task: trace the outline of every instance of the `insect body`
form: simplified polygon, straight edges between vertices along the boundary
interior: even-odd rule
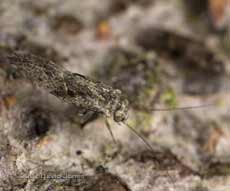
[[[68,103],[74,104],[77,107],[87,111],[92,111],[103,114],[107,117],[113,117],[114,121],[119,122],[123,121],[127,119],[128,107],[128,101],[123,95],[121,91],[113,88],[103,83],[92,80],[82,75],[64,70],[61,66],[57,65],[51,61],[42,58],[37,56],[26,53],[21,53],[17,52],[6,56],[5,60],[8,68],[18,77],[31,81],[35,85],[45,89],[52,94],[57,97]]]

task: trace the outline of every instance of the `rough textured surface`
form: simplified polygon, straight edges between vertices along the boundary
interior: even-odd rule
[[[130,106],[128,122],[153,145],[154,152],[150,152],[143,143],[124,126],[109,120],[118,144],[114,144],[106,128],[104,119],[98,116],[81,128],[81,117],[79,108],[63,102],[43,89],[35,88],[30,82],[5,73],[4,59],[0,59],[0,165],[0,191],[11,190],[21,191],[38,190],[126,190],[138,191],[169,190],[228,190],[230,183],[230,148],[229,111],[229,34],[226,23],[220,27],[226,29],[219,32],[210,23],[207,1],[201,7],[197,0],[193,4],[180,0],[157,0],[113,1],[103,0],[99,3],[95,0],[80,1],[42,0],[38,1],[26,0],[1,0],[0,5],[0,56],[11,50],[19,50],[25,53],[32,53],[53,61],[57,67],[94,78],[123,91],[130,101]],[[150,112],[149,108],[202,105],[214,102],[215,106],[201,109],[161,112]],[[38,175],[64,175],[76,175],[72,178],[42,178]],[[32,77],[40,77],[35,72]]]

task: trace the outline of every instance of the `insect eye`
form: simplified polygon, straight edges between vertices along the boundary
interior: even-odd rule
[[[114,114],[114,121],[119,122],[124,121],[127,117],[126,116],[126,112],[125,114],[123,110],[117,110]]]
[[[128,103],[125,99],[125,101],[121,103],[117,109],[114,114],[114,120],[117,122],[125,121],[127,118],[128,107]]]

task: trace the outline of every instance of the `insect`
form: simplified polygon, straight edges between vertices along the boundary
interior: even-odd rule
[[[1,62],[3,61],[7,66],[7,70],[16,77],[25,79],[32,82],[32,84],[45,89],[51,94],[59,98],[65,102],[72,104],[81,109],[85,111],[90,111],[98,113],[106,117],[106,125],[114,141],[116,141],[113,135],[108,119],[110,117],[112,117],[114,121],[120,124],[124,124],[126,126],[142,140],[149,149],[151,153],[154,153],[154,150],[149,142],[137,131],[129,124],[125,121],[128,119],[129,104],[128,100],[119,89],[115,89],[110,86],[100,82],[91,79],[87,77],[77,73],[72,73],[64,69],[60,66],[51,61],[28,53],[18,52],[14,52],[10,54],[7,54],[4,58],[0,58]],[[149,111],[157,111],[180,110],[199,108],[211,105],[201,105],[203,106],[198,106],[174,108],[170,109],[166,108],[158,109],[150,108]]]
[[[128,103],[127,99],[123,96],[121,91],[113,88],[100,82],[95,81],[90,79],[89,78],[77,73],[72,73],[68,71],[63,70],[61,66],[57,65],[53,62],[31,54],[23,53],[18,53],[14,53],[9,55],[3,60],[8,63],[7,69],[10,70],[11,75],[31,81],[35,86],[41,87],[45,89],[50,93],[66,102],[73,104],[77,107],[86,110],[98,112],[103,114],[107,117],[113,116],[114,121],[118,122],[123,121],[127,118],[128,107]]]

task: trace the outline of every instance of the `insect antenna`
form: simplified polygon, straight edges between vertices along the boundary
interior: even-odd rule
[[[215,104],[205,104],[205,105],[190,106],[178,107],[173,108],[175,107],[169,108],[155,108],[145,109],[143,110],[152,111],[172,111],[179,110],[177,111],[181,110],[183,111],[184,110],[200,109],[205,108],[203,109],[215,106]]]
[[[207,108],[215,106],[215,104],[203,104],[205,105],[188,106],[173,108],[152,108],[148,109],[144,108],[145,111],[173,111],[177,110],[181,111],[185,110],[198,109]],[[127,127],[138,137],[139,137],[148,148],[150,152],[154,154],[154,150],[150,143],[145,139],[143,135],[142,135],[133,127],[131,125],[124,121],[120,122],[125,125]],[[168,170],[166,170],[167,176],[169,177],[170,181],[173,186],[174,190],[177,190],[175,189],[176,187],[174,181]],[[160,163],[160,162],[157,158],[157,162]]]
[[[173,108],[156,108],[146,109],[145,107],[145,110],[152,111],[172,111],[179,110],[184,111],[182,110],[198,109],[206,108],[211,107],[216,105],[214,104],[207,104],[205,105],[189,106]],[[154,150],[150,143],[138,132],[129,124],[124,121],[120,122],[122,123],[132,131],[135,135],[139,137],[150,150],[150,151],[154,152]],[[108,119],[106,119],[106,123],[107,127],[111,133],[112,135],[112,133],[109,122],[108,123]],[[113,138],[115,137],[113,136],[112,136]]]
[[[151,152],[154,152],[154,150],[150,143],[137,131],[129,124],[123,121],[122,123],[126,126],[138,137],[142,140],[145,145],[149,148]]]

